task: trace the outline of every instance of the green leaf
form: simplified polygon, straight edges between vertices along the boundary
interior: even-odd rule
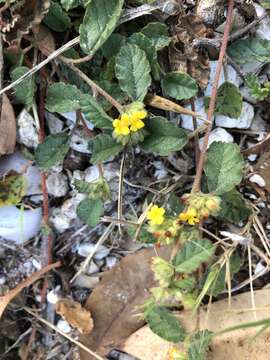
[[[155,46],[156,50],[160,50],[165,47],[168,46],[171,40],[169,36],[168,35],[168,29],[166,25],[162,23],[158,22],[151,22],[153,23],[148,23],[141,31],[143,34],[149,38],[154,46]]]
[[[80,100],[80,106],[82,111],[86,116],[87,120],[94,124],[96,128],[112,129],[112,123],[113,119],[106,114],[106,113],[97,101],[90,95],[83,95]]]
[[[70,19],[66,12],[62,9],[61,5],[53,1],[51,1],[49,9],[49,11],[46,15],[43,21],[48,27],[54,31],[59,32],[63,32],[67,30],[70,26],[71,24]]]
[[[268,83],[267,83],[263,86],[260,84],[259,79],[255,74],[251,73],[252,74],[248,74],[245,80],[245,84],[248,88],[250,95],[257,100],[261,101],[263,100],[269,95],[270,91],[270,84]]]
[[[23,104],[28,108],[32,107],[35,91],[35,80],[34,76],[31,76],[22,81],[21,83],[15,86],[15,96],[18,102]],[[29,71],[29,68],[22,66],[15,68],[11,73],[11,77],[12,81],[16,80],[22,76],[27,72]]]
[[[232,83],[228,82],[224,82],[218,89],[217,98],[215,108],[215,114],[220,114],[228,116],[232,118],[238,118],[241,114],[243,103],[242,95],[238,88]],[[208,110],[209,102],[209,98],[205,98],[205,106]]]
[[[178,100],[182,100],[189,99],[197,94],[198,88],[196,81],[190,76],[187,73],[175,71],[170,73],[166,74],[161,84],[163,91],[166,96],[169,96]]]
[[[79,33],[80,31],[80,45],[84,52],[88,54],[93,56],[98,49],[102,46],[112,33],[116,26],[121,15],[124,0],[92,0],[88,7],[87,7],[83,22],[80,26]]]
[[[242,221],[246,221],[251,214],[252,213],[251,208],[249,208],[246,201],[240,193],[233,189],[233,190],[230,191],[221,195],[221,207],[219,212],[217,216],[219,218],[227,220],[233,223],[237,224]]]
[[[217,194],[222,194],[227,192],[231,190],[240,183],[243,175],[244,162],[239,148],[236,144],[220,142],[213,142],[210,146],[207,152],[207,157],[204,169],[207,179],[207,183],[209,192],[214,192]]]
[[[215,281],[209,288],[207,292],[208,295],[216,297],[226,289],[226,266],[224,265],[219,271],[218,275]],[[235,254],[234,254],[230,257],[229,261],[230,273],[230,279],[232,279],[234,275],[234,274],[238,273],[241,268],[242,264],[243,266],[243,261],[239,255]],[[213,268],[217,266],[218,265],[214,265]],[[211,273],[211,268],[210,271]]]
[[[89,147],[91,148],[92,152],[91,163],[95,164],[95,163],[103,161],[108,159],[109,157],[117,155],[123,148],[123,145],[118,143],[113,139],[111,135],[107,134],[99,134],[99,135],[89,142]]]
[[[131,44],[137,45],[139,48],[145,52],[147,59],[152,67],[155,67],[157,63],[157,53],[155,48],[152,43],[144,34],[140,33],[135,33],[128,38],[128,43]]]
[[[156,334],[166,340],[170,342],[177,343],[185,339],[185,330],[175,316],[172,315],[166,308],[155,306],[153,306],[150,311],[147,312],[146,316],[146,320],[151,330]]]
[[[37,166],[41,169],[46,171],[50,169],[54,165],[58,163],[63,161],[65,156],[68,151],[69,147],[69,138],[68,134],[64,133],[56,133],[58,134],[53,134],[46,137],[45,141],[41,144],[39,144],[36,150],[35,155],[35,159]]]
[[[99,223],[100,219],[104,212],[102,200],[100,199],[90,200],[92,199],[83,199],[78,206],[77,210],[77,214],[80,219],[87,224],[93,227],[95,226]]]
[[[251,63],[255,61],[264,62],[269,61],[270,57],[270,41],[254,37],[250,37],[245,39],[240,39],[234,42],[229,46],[228,51],[229,56],[237,63],[241,65],[242,64]]]
[[[61,0],[61,4],[63,8],[67,11],[73,8],[80,6],[80,5],[86,7],[92,1],[90,0]]]
[[[120,34],[116,33],[113,33],[103,45],[101,49],[102,52],[104,57],[108,60],[112,59],[115,55],[116,56],[122,46],[126,44],[126,38]]]
[[[200,330],[190,336],[189,341],[188,356],[188,360],[207,360],[207,357],[208,349],[214,333],[207,330]]]
[[[149,135],[145,137],[144,141],[140,144],[142,149],[147,152],[152,152],[158,154],[162,156],[167,156],[173,151],[177,151],[182,149],[186,144],[188,140],[186,132],[182,129],[177,127],[174,123],[171,123],[166,119],[162,117],[154,117],[147,120],[146,124],[146,128],[149,133]]]
[[[150,66],[149,62],[144,51],[140,49],[137,45],[127,44],[121,48],[116,58],[115,72],[120,85],[121,89],[125,92],[130,96],[132,100],[136,101],[143,101],[146,94],[150,85],[151,85]]]
[[[260,3],[264,8],[269,9],[270,9],[270,0],[260,0]]]
[[[175,267],[175,271],[182,273],[191,273],[197,269],[202,263],[207,261],[213,256],[215,249],[213,245],[209,240],[205,239],[200,239],[196,241],[193,240],[186,242],[183,246],[181,250],[177,253],[173,259],[173,264]]]
[[[196,285],[196,281],[195,277],[190,276],[187,278],[174,281],[173,282],[172,286],[185,291],[190,292],[194,289]]]
[[[46,101],[46,109],[51,112],[56,112],[60,113],[74,111],[78,110],[80,107],[80,99],[82,95],[81,91],[74,85],[58,82],[60,83],[55,83],[49,86]]]

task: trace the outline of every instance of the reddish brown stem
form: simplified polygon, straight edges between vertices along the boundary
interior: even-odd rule
[[[216,101],[219,80],[222,68],[223,61],[226,51],[230,31],[232,22],[232,16],[233,12],[234,0],[228,0],[228,11],[227,16],[224,33],[221,46],[217,67],[215,75],[211,94],[209,107],[207,115],[207,119],[209,122],[207,126],[203,144],[201,153],[199,159],[196,173],[195,178],[193,185],[192,192],[196,192],[200,191],[201,180],[205,158],[206,153],[209,140],[209,135],[212,128],[212,120],[214,113]]]

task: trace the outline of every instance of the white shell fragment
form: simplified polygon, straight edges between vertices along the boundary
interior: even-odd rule
[[[68,184],[68,180],[66,175],[62,173],[51,173],[48,177],[46,182],[47,188],[49,194],[55,197],[61,197],[65,196],[68,192],[69,189]]]
[[[225,81],[231,82],[232,83],[238,87],[241,85],[242,81],[240,77],[239,77],[237,73],[232,66],[228,65],[226,69],[227,71],[227,78],[225,78],[225,75],[223,67],[222,69],[218,86],[222,85]],[[218,61],[210,61],[210,77],[208,85],[205,91],[205,96],[211,96],[212,88],[216,71]]]
[[[69,333],[73,330],[72,329],[68,322],[64,320],[60,319],[57,323],[57,328],[65,333]]]
[[[259,186],[261,187],[265,187],[266,184],[264,179],[258,174],[256,174],[252,175],[249,179],[251,182],[255,183]]]
[[[35,125],[35,121],[33,117],[24,109],[19,115],[17,119],[18,128],[17,137],[18,142],[28,147],[32,148],[36,148],[39,142],[38,137],[38,131]]]
[[[91,243],[82,243],[84,244],[79,244],[77,247],[77,251],[80,256],[85,257],[86,257],[92,253],[95,247],[95,244]],[[101,260],[109,255],[110,251],[111,250],[102,245],[100,245],[96,251],[94,255],[94,259],[97,260]]]
[[[208,144],[207,149],[213,142],[217,141],[222,142],[231,143],[233,142],[233,138],[231,134],[226,131],[225,129],[218,127],[212,131],[210,132]],[[199,140],[199,145],[200,149],[202,149],[204,138],[204,137]]]
[[[197,98],[195,101],[195,112],[202,116],[205,119],[207,119],[207,113],[205,110],[204,103],[204,99],[202,98]],[[183,115],[182,113],[181,118],[182,118],[181,127],[185,129],[193,131],[194,129],[193,123],[192,116],[188,115]],[[197,125],[200,126],[204,124],[203,120],[197,119]],[[187,105],[186,108],[191,110],[191,105]]]
[[[6,206],[0,209],[0,236],[6,239],[14,242],[18,245],[22,244],[26,241],[37,235],[40,230],[42,217],[42,212],[41,208],[39,208],[32,210],[19,209],[15,206]]]
[[[251,125],[252,121],[254,117],[254,108],[249,103],[245,102],[243,102],[243,106],[241,114],[239,118],[231,118],[227,116],[223,115],[217,115],[215,121],[216,125],[220,127],[231,128],[248,129]]]

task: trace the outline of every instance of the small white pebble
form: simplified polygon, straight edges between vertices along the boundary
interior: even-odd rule
[[[57,328],[65,333],[67,333],[71,332],[72,328],[70,326],[67,321],[60,319],[57,323]]]
[[[255,183],[261,187],[265,187],[266,184],[264,179],[258,174],[256,174],[252,175],[249,179],[251,182]]]
[[[117,258],[112,256],[108,256],[106,259],[106,267],[109,269],[111,269],[117,264],[118,260]]]
[[[256,154],[252,154],[248,156],[248,160],[252,162],[254,162],[257,158],[258,155]]]
[[[257,206],[260,208],[265,208],[266,206],[264,202],[260,202],[256,204],[258,205]]]
[[[5,284],[6,282],[6,277],[5,276],[1,276],[0,279],[0,286]]]
[[[56,304],[59,300],[60,299],[58,295],[58,293],[59,287],[56,288],[48,292],[47,297],[47,302],[51,304]]]
[[[41,263],[35,259],[33,259],[32,262],[33,266],[38,270],[40,270],[42,267]]]
[[[267,230],[270,230],[270,224],[267,224],[266,227]]]
[[[261,272],[265,269],[267,268],[263,265],[262,264],[261,260],[260,262],[258,262],[255,268],[254,273],[255,275]]]

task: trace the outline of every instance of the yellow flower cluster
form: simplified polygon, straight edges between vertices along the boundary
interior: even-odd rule
[[[168,360],[186,360],[187,358],[186,354],[181,351],[175,347],[171,347],[169,350],[168,355]]]
[[[156,206],[158,205],[153,205],[149,211],[147,213],[147,219],[150,220],[150,225],[152,226],[157,225],[161,225],[164,221],[164,219],[165,209],[161,207]]]
[[[184,222],[188,222],[189,225],[194,225],[200,221],[197,216],[197,212],[195,208],[188,208],[186,212],[183,212],[179,214],[179,219]]]
[[[139,130],[145,126],[144,122],[142,120],[146,118],[147,116],[147,112],[143,110],[139,110],[141,111],[135,111],[121,114],[119,118],[114,120],[113,123],[114,130],[116,135],[123,135],[125,136],[130,134],[130,132],[135,132]]]

